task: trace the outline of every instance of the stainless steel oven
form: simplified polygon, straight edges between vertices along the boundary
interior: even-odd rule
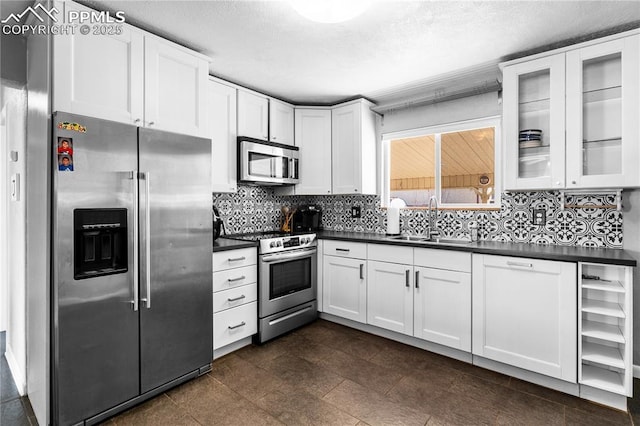
[[[294,236],[281,233],[260,233],[258,234],[232,235],[227,238],[255,241],[259,241],[258,284],[258,332],[254,340],[262,343],[314,320],[318,317],[317,306],[317,244],[316,235],[312,233]]]
[[[281,237],[276,241],[270,240],[260,240],[258,306],[259,326],[257,340],[261,343],[314,320],[317,316],[317,244],[314,233],[300,236]]]

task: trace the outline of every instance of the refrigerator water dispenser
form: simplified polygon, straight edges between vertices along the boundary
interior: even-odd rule
[[[74,209],[74,278],[77,280],[107,275],[127,272],[127,246],[127,209],[110,208],[112,209]]]

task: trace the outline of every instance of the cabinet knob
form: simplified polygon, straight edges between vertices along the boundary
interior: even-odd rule
[[[141,122],[141,120],[142,119],[138,118],[134,120],[135,125],[136,124]]]
[[[572,184],[576,185],[574,184],[576,184],[578,183],[574,180],[573,179]]]
[[[148,123],[149,126],[153,126],[155,123],[156,122],[152,121]]]
[[[556,186],[560,186],[561,185],[561,181],[556,181],[555,185],[556,183]]]

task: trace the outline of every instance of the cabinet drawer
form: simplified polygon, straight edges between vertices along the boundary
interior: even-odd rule
[[[257,283],[253,283],[247,285],[236,287],[221,291],[215,292],[213,295],[213,311],[216,313],[227,309],[232,308],[248,303],[253,302],[257,300]]]
[[[324,255],[329,255],[353,258],[367,259],[367,244],[365,243],[348,242],[344,241],[328,240],[324,240]]]
[[[213,291],[215,292],[245,285],[257,282],[257,265],[251,265],[241,268],[231,269],[213,273]]]
[[[414,251],[414,265],[432,268],[457,271],[466,272],[471,272],[471,253],[448,250],[417,248]]]
[[[213,321],[213,333],[214,350],[218,349],[239,340],[257,333],[257,302],[253,302],[230,309],[214,314]]]
[[[377,244],[368,244],[367,251],[368,260],[373,260],[383,262],[406,264],[413,264],[413,248],[406,246],[385,245]]]
[[[213,253],[213,271],[220,271],[232,268],[237,268],[249,265],[257,264],[257,248],[251,247],[249,248],[217,252]]]

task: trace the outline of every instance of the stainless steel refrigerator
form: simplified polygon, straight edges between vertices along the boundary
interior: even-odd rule
[[[169,133],[81,116],[58,112],[53,115],[52,268],[52,424],[94,423],[209,370],[212,357],[212,243],[211,140]]]

